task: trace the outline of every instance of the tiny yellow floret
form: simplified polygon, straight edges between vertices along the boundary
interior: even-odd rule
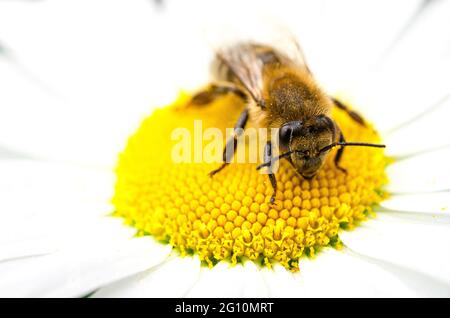
[[[340,229],[351,229],[373,214],[372,207],[386,197],[386,193],[380,190],[387,181],[385,170],[387,161],[382,149],[355,147],[345,149],[341,164],[348,172],[339,171],[332,162],[336,149],[331,152],[324,166],[312,180],[306,180],[299,176],[287,161],[281,161],[276,177],[278,184],[275,204],[270,203],[272,188],[267,176],[256,171],[257,163],[232,163],[212,178],[207,175],[221,163],[174,163],[171,156],[175,141],[170,138],[174,129],[183,127],[193,134],[195,120],[202,120],[203,129],[214,126],[224,131],[228,127],[233,127],[242,107],[236,99],[231,96],[221,98],[209,105],[200,107],[186,107],[187,96],[183,95],[173,105],[159,109],[145,119],[135,134],[131,136],[125,149],[120,156],[116,171],[117,179],[113,201],[116,215],[124,218],[126,222],[137,228],[139,235],[152,235],[158,240],[172,245],[182,255],[197,254],[204,263],[210,266],[224,260],[235,264],[244,260],[252,260],[270,268],[276,262],[293,271],[298,270],[299,260],[302,256],[312,257],[322,248],[328,245],[339,249],[342,245],[338,235]],[[340,110],[334,109],[333,116],[349,141],[380,142],[380,138],[372,127],[361,127]]]

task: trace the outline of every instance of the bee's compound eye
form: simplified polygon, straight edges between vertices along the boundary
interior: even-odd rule
[[[281,145],[286,146],[290,143],[290,139],[292,134],[292,130],[290,126],[286,125],[284,125],[280,128],[279,133],[279,141]]]
[[[299,135],[300,130],[302,126],[300,121],[291,121],[293,122],[288,122],[282,125],[279,131],[279,139],[280,145],[287,146],[289,145],[292,138],[293,137]]]

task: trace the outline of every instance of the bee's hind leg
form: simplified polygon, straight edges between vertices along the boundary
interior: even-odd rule
[[[243,90],[236,86],[230,83],[218,83],[216,84],[211,84],[202,91],[199,92],[192,97],[190,104],[195,105],[206,105],[212,102],[219,97],[226,95],[230,93],[233,94],[244,101],[247,101],[247,95]]]
[[[360,115],[356,112],[350,109],[344,104],[335,98],[333,97],[331,97],[332,100],[335,105],[340,109],[344,111],[355,121],[359,124],[363,126],[366,126],[366,123],[362,116]]]
[[[234,133],[232,137],[228,140],[225,147],[223,151],[223,161],[222,165],[218,168],[210,172],[209,175],[212,177],[226,167],[232,160],[237,147],[237,138],[242,134],[247,122],[249,117],[249,112],[246,108],[240,115],[235,125],[234,129]]]

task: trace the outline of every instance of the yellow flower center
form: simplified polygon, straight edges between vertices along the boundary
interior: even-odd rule
[[[306,180],[299,176],[287,161],[282,161],[276,175],[278,186],[275,204],[271,205],[269,201],[273,191],[267,176],[258,172],[254,163],[233,163],[211,178],[207,173],[218,167],[219,163],[174,163],[171,156],[175,141],[170,138],[174,129],[184,127],[193,132],[194,120],[202,119],[203,129],[214,127],[222,129],[233,126],[241,110],[233,96],[223,97],[210,105],[199,107],[184,107],[187,96],[182,96],[173,105],[157,110],[144,121],[136,133],[131,137],[119,160],[115,195],[113,199],[115,215],[123,217],[127,223],[137,228],[139,235],[152,235],[158,240],[170,244],[183,255],[196,253],[207,266],[212,266],[219,261],[226,260],[234,264],[248,259],[270,267],[276,261],[292,271],[298,270],[298,261],[303,256],[312,256],[323,247],[330,246],[340,248],[339,230],[352,228],[373,213],[372,206],[380,202],[386,195],[380,189],[387,180],[384,171],[387,161],[381,149],[357,147],[345,149],[341,163],[348,173],[338,170],[333,163],[334,149],[328,156],[325,164],[313,179]],[[356,123],[340,110],[334,109],[333,116],[349,141],[379,142],[380,138],[372,128],[364,128]]]

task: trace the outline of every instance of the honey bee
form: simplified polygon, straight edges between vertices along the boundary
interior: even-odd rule
[[[236,122],[234,136],[228,140],[223,153],[223,164],[218,168],[210,172],[210,176],[215,175],[231,162],[237,147],[237,139],[250,119],[256,127],[278,128],[278,143],[281,155],[273,156],[274,142],[269,139],[264,150],[264,163],[258,166],[258,170],[265,167],[274,192],[269,202],[274,203],[277,186],[275,175],[272,170],[274,162],[283,158],[287,159],[299,175],[306,179],[312,179],[324,163],[325,159],[332,148],[340,146],[333,161],[339,170],[346,171],[339,165],[345,146],[385,147],[385,145],[356,142],[346,142],[343,134],[336,122],[331,117],[331,109],[335,106],[343,110],[355,121],[362,126],[366,126],[364,119],[357,113],[326,93],[319,87],[305,61],[303,54],[297,42],[292,41],[289,53],[268,45],[251,42],[238,42],[218,50],[211,65],[212,83],[207,88],[193,96],[191,104],[204,105],[225,94],[234,94],[245,102],[246,106]]]

